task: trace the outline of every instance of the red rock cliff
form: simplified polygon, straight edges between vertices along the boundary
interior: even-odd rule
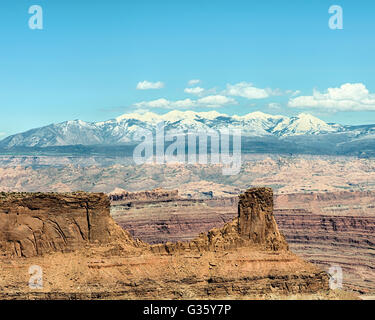
[[[121,238],[131,241],[129,236],[114,223],[109,213],[110,203],[108,197],[104,194],[72,193],[66,194],[44,193],[1,193],[0,198],[0,255],[14,257],[30,257],[56,251],[71,251],[92,242],[106,243],[117,238]]]
[[[273,192],[271,188],[253,188],[248,190],[240,196],[238,207],[238,218],[231,222],[226,224],[220,229],[214,228],[206,234],[202,233],[199,237],[189,242],[168,243],[160,245],[153,246],[152,250],[158,252],[166,251],[169,253],[183,250],[214,251],[226,250],[230,249],[257,245],[265,249],[278,250],[288,250],[288,245],[284,237],[279,231],[273,213]]]
[[[285,238],[280,232],[279,230],[273,214],[273,192],[271,188],[254,188],[247,190],[244,194],[240,194],[238,206],[238,219],[239,233],[241,237],[254,243],[263,244],[267,247],[275,250],[288,248]]]

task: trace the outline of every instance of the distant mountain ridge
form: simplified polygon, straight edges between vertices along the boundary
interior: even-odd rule
[[[71,120],[34,129],[7,137],[0,142],[0,148],[7,149],[23,147],[30,148],[37,148],[71,146],[92,146],[96,145],[113,146],[118,146],[140,142],[144,129],[155,130],[157,124],[163,121],[165,126],[165,131],[184,133],[188,131],[204,131],[210,129],[241,129],[241,133],[244,138],[259,141],[271,141],[275,146],[275,141],[295,143],[306,148],[312,143],[320,144],[328,149],[334,146],[342,149],[347,147],[351,150],[357,148],[357,143],[366,145],[366,150],[375,151],[375,125],[351,126],[344,126],[339,124],[327,123],[309,114],[302,113],[294,117],[289,117],[278,115],[272,115],[261,112],[255,112],[242,116],[235,115],[231,116],[213,111],[209,112],[179,111],[175,110],[162,115],[150,112],[144,113],[129,113],[108,121],[96,122],[87,122],[80,120]]]

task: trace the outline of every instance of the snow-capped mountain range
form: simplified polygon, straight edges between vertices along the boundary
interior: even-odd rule
[[[309,114],[303,113],[293,117],[266,114],[261,112],[255,112],[242,116],[221,114],[215,111],[208,112],[178,111],[172,111],[162,116],[151,112],[143,113],[131,113],[125,114],[115,119],[101,122],[87,122],[80,120],[68,121],[34,129],[7,137],[0,142],[0,148],[25,147],[43,147],[77,145],[118,145],[140,141],[144,129],[154,130],[160,122],[164,122],[165,131],[176,132],[197,131],[211,129],[219,130],[224,128],[235,129],[241,129],[242,136],[249,137],[275,137],[282,139],[289,137],[333,134],[344,133],[350,134],[352,138],[361,138],[375,135],[375,126],[361,126],[351,127],[327,123]]]

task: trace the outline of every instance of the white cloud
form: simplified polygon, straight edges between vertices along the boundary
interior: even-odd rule
[[[236,100],[227,97],[222,95],[210,95],[212,96],[207,96],[198,100],[197,103],[203,106],[212,106],[212,107],[216,106],[220,106],[230,104],[235,104],[237,103]]]
[[[157,82],[150,82],[145,80],[145,81],[140,82],[138,83],[136,88],[139,90],[159,89],[163,88],[164,87],[164,83],[159,81]]]
[[[159,99],[150,101],[145,101],[133,104],[138,108],[148,108],[146,107],[153,108],[167,108],[169,107],[171,102],[169,100],[162,98]]]
[[[237,104],[236,100],[220,95],[212,95],[196,100],[188,99],[172,101],[162,98],[156,100],[139,102],[134,104],[134,107],[141,108],[153,108],[174,109],[186,109],[198,107],[209,107],[211,108],[216,107],[220,107],[229,104]]]
[[[304,108],[316,108],[325,109],[331,111],[375,111],[375,94],[370,93],[364,84],[360,83],[346,83],[337,88],[328,88],[326,92],[322,93],[315,89],[312,96],[300,96],[289,100],[288,105],[289,107]]]
[[[281,105],[280,103],[272,102],[273,103],[269,103],[268,106],[267,104],[268,108],[272,109],[276,109],[277,110],[281,109]]]
[[[6,137],[6,133],[4,132],[0,132],[0,138],[4,137],[5,135]]]
[[[299,90],[286,90],[286,91],[285,93],[289,95],[294,96],[298,95],[302,92]]]
[[[201,81],[202,80],[197,79],[193,79],[189,81],[188,80],[188,85],[191,86],[199,84]]]
[[[198,95],[202,94],[205,90],[203,88],[199,87],[196,87],[192,88],[185,88],[184,91],[186,93],[197,95]]]
[[[267,98],[272,95],[278,95],[279,93],[278,91],[274,91],[270,89],[263,89],[254,87],[251,83],[243,82],[242,82],[232,85],[227,83],[227,89],[225,90],[225,94],[233,96],[237,96],[242,97],[249,99],[260,99]]]
[[[173,108],[180,109],[185,109],[191,107],[195,107],[193,106],[197,103],[196,102],[190,99],[186,99],[182,100],[179,100],[172,102],[171,103],[173,107]]]

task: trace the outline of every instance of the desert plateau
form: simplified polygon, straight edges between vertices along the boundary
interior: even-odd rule
[[[347,297],[372,297],[375,292],[375,275],[373,270],[375,246],[374,235],[375,225],[372,168],[375,164],[369,159],[301,157],[279,157],[259,155],[246,162],[238,176],[225,178],[217,173],[218,166],[146,165],[132,168],[124,164],[98,165],[98,159],[80,158],[76,159],[60,158],[58,163],[52,158],[35,157],[7,158],[3,157],[2,180],[2,218],[0,222],[3,239],[11,237],[2,243],[4,270],[26,270],[31,265],[42,265],[46,275],[43,291],[39,292],[17,287],[14,273],[7,273],[3,280],[4,287],[11,289],[7,296],[29,297],[90,298],[87,292],[95,292],[97,298],[205,298],[256,298],[286,298],[295,295],[317,298],[338,298],[336,290],[328,290],[329,268],[339,266],[343,273],[343,289],[339,292]],[[251,187],[260,187],[266,185],[275,189],[272,199],[268,198],[268,205],[289,250],[253,250],[237,244],[235,248],[221,243],[243,241],[233,239],[233,219],[238,219],[239,195]],[[271,273],[276,270],[291,270],[301,265],[309,270],[319,270],[325,278],[324,290],[277,289],[237,279],[258,276],[258,272]],[[194,283],[202,285],[209,275],[221,278],[226,271],[239,278],[221,279],[226,283],[236,283],[249,289],[231,291],[222,283],[223,289],[207,295],[196,289],[190,292],[188,280],[181,280],[195,270]],[[190,248],[197,241],[203,241],[200,235],[222,234],[223,230],[228,233],[224,239],[218,238],[219,247],[214,249]],[[98,205],[108,224],[103,230],[97,231],[90,226],[97,224],[86,211],[92,206],[94,211]],[[156,293],[152,285],[156,278],[163,287],[163,281],[176,283],[176,295]],[[162,264],[174,269],[180,280],[166,280],[150,266]],[[151,281],[145,292],[138,295],[127,287],[132,281]],[[68,194],[43,192],[51,187],[49,180]],[[20,222],[17,213],[32,214],[33,219]],[[31,228],[26,239],[18,240],[11,238]],[[96,191],[99,185],[102,190],[112,190],[105,195],[84,193]],[[15,212],[14,220],[4,220],[8,211]],[[146,189],[150,185],[162,185],[166,188]],[[10,188],[7,184],[13,179],[19,181]],[[126,281],[121,277],[123,273],[130,274]],[[26,271],[23,280],[24,285],[29,276]],[[64,266],[59,272],[54,264]],[[90,206],[84,198],[94,201]],[[349,167],[353,175],[345,174]],[[9,232],[15,226],[20,231]],[[76,194],[73,190],[86,190]],[[61,263],[66,259],[70,264]]]
[[[280,233],[273,215],[273,194],[270,188],[252,188],[239,196],[237,217],[220,228],[214,228],[190,241],[169,242],[162,244],[151,245],[131,237],[129,233],[121,229],[110,217],[110,200],[105,194],[71,193],[62,194],[50,193],[2,193],[0,199],[0,247],[2,268],[0,285],[2,299],[118,299],[210,299],[284,297],[289,295],[333,298],[338,296],[329,290],[329,275],[312,264],[305,261],[290,251],[284,236]],[[27,284],[27,268],[33,264],[43,268],[43,289],[33,291]]]

